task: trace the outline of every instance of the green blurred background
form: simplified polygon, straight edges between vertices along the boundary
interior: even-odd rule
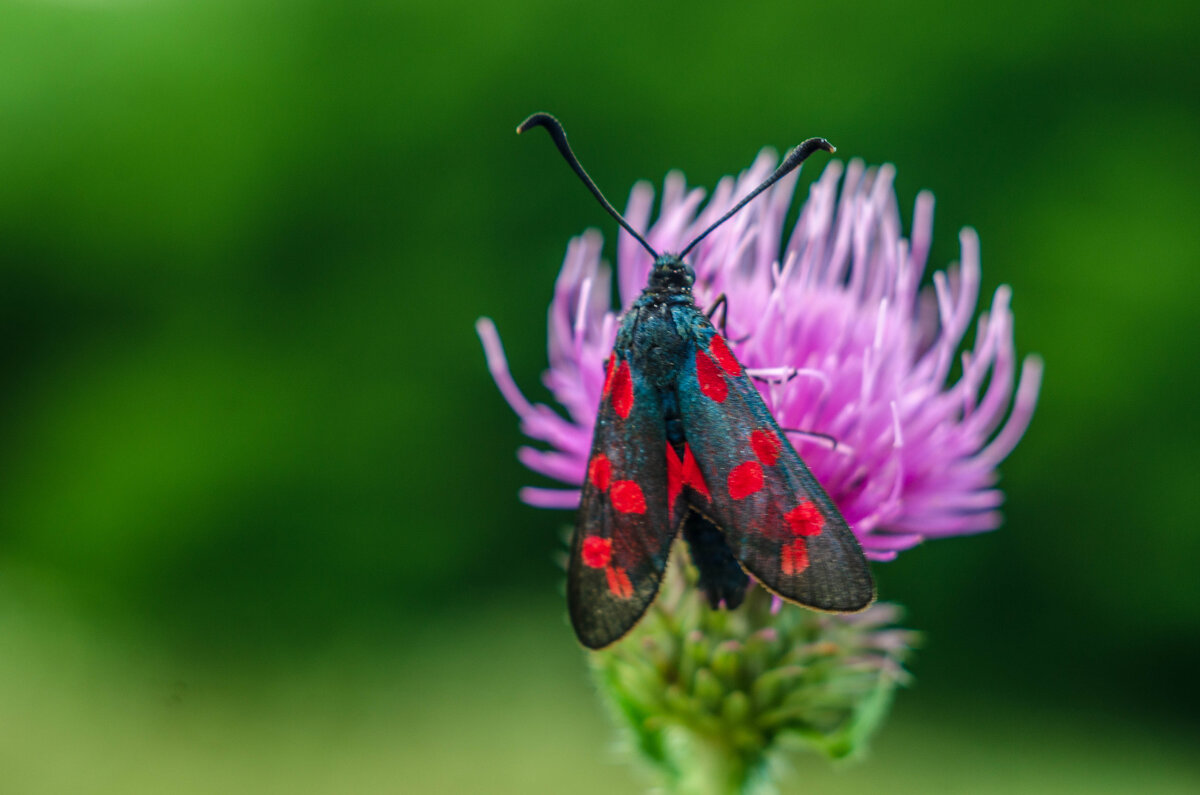
[[[539,0],[457,6],[440,2],[1,2],[0,25],[0,793],[630,792],[643,782],[622,766],[568,626],[553,557],[570,514],[533,510],[516,501],[518,486],[538,480],[516,464],[517,424],[489,381],[472,322],[484,313],[498,321],[519,384],[544,400],[545,310],[568,237],[591,225],[614,230],[541,135],[519,140],[511,130],[531,110],[562,117],[585,164],[620,207],[633,182],[680,167],[699,186],[747,166],[760,148],[823,134],[846,156],[893,163],[906,224],[918,189],[938,197],[933,265],[958,258],[957,229],[971,224],[981,233],[985,291],[1013,284],[1018,351],[1042,353],[1048,366],[1040,406],[1025,440],[1004,467],[1007,525],[995,534],[928,544],[876,569],[883,597],[908,606],[908,624],[927,633],[914,674],[866,763],[843,769],[802,757],[789,792],[1194,792],[1200,789],[1197,663],[1200,645],[1197,365],[1200,178],[1200,6],[1193,2],[1102,10],[1087,2],[1019,4],[885,3],[607,3],[586,7]]]

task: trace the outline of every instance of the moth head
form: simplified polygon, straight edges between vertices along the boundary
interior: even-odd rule
[[[658,256],[655,260],[654,266],[649,279],[648,290],[678,293],[689,293],[695,281],[695,275],[693,269],[688,265],[684,263],[679,255],[666,253]]]

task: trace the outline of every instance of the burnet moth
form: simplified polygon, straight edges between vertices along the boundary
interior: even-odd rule
[[[825,139],[808,139],[789,152],[777,171],[677,254],[656,252],[607,201],[571,151],[561,124],[550,114],[536,112],[519,125],[516,132],[545,127],[563,157],[607,212],[655,258],[646,288],[622,318],[606,374],[568,566],[567,587],[569,615],[581,644],[597,650],[621,638],[639,621],[657,595],[675,536],[681,532],[698,573],[698,584],[713,607],[735,608],[742,602],[752,577],[785,600],[827,612],[859,612],[876,597],[871,573],[857,540],[833,502],[795,451],[723,337],[692,300],[693,270],[683,259],[707,235],[818,149],[835,151]]]

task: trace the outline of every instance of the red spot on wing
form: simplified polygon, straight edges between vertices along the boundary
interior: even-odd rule
[[[707,500],[711,500],[711,496],[695,458],[689,446],[685,444],[685,449],[682,470],[682,479],[684,484],[690,486]]]
[[[668,504],[668,511],[672,509],[682,489],[683,483],[682,475],[683,465],[672,444],[669,441],[666,445],[667,460]]]
[[[685,444],[684,455],[681,461],[673,446],[668,442],[667,447],[668,508],[673,507],[684,486],[689,486],[697,493],[701,495],[707,500],[711,501],[711,495],[689,445]]]
[[[602,397],[607,397],[611,391],[614,367],[616,356],[614,352],[606,361],[606,371],[605,380],[602,392]]]
[[[726,399],[728,392],[728,386],[721,371],[711,357],[705,351],[697,350],[696,357],[697,377],[701,391],[705,396],[718,403],[722,402]]]
[[[589,536],[583,540],[581,554],[582,560],[585,565],[592,568],[602,568],[608,565],[612,556],[612,544],[611,539],[597,536]]]
[[[821,533],[824,523],[824,518],[815,504],[807,500],[803,502],[783,516],[788,523],[792,533],[798,536],[814,536]]]
[[[730,497],[737,500],[743,499],[760,490],[764,484],[762,466],[756,461],[747,461],[735,467],[729,474],[727,481]]]
[[[633,593],[632,585],[626,572],[622,567],[614,566],[610,566],[605,569],[606,577],[609,589],[612,594],[619,598],[626,599],[631,597]]]
[[[767,429],[758,429],[751,434],[750,441],[755,454],[762,463],[772,467],[777,461],[782,449],[781,440],[773,430]]]
[[[588,477],[590,481],[599,491],[603,492],[607,490],[610,483],[612,468],[611,462],[605,454],[599,452],[590,462],[588,468]]]
[[[617,414],[623,419],[629,417],[633,404],[633,387],[628,362],[622,361],[613,374],[611,380],[611,389],[613,406]]]
[[[709,348],[710,353],[716,361],[729,375],[736,376],[741,374],[741,368],[739,363],[728,347],[724,339],[718,334],[714,334],[710,341]]]
[[[646,510],[646,503],[642,488],[633,480],[622,480],[612,483],[610,497],[614,508],[621,513],[645,514]]]
[[[790,576],[798,574],[805,570],[809,564],[809,560],[806,543],[802,538],[798,538],[783,546],[781,550],[781,569],[784,574]]]

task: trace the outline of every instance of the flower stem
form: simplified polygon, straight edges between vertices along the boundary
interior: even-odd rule
[[[706,737],[684,728],[671,733],[669,743],[678,776],[667,788],[672,795],[764,795],[773,791],[762,774],[761,762],[749,759],[728,743],[716,737]]]

